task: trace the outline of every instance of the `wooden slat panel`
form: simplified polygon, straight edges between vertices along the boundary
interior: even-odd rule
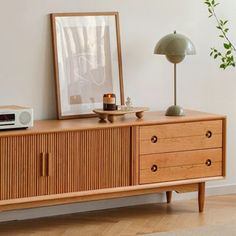
[[[22,147],[19,149],[15,142],[17,138],[13,137],[14,138],[5,137],[7,138],[2,138],[0,143],[1,155],[0,164],[1,162],[1,187],[0,185],[1,191],[1,200],[7,199],[11,199],[14,195],[14,197],[18,197],[18,195],[24,196],[25,194],[25,183],[22,183],[21,188],[19,188],[17,183],[14,189],[12,184],[15,180],[19,181],[23,181],[25,175],[23,167],[24,160],[24,156],[22,156],[23,142],[23,138],[18,139]],[[16,170],[15,166],[20,166]],[[5,155],[8,154],[9,156]]]
[[[36,153],[32,157],[37,164],[36,169],[37,167],[37,173],[36,180],[38,184],[37,185],[37,195],[45,195],[49,194],[49,179],[46,177],[42,177],[41,165],[40,161],[41,163],[40,157],[41,153],[45,153],[45,156],[48,150],[48,135],[46,134],[43,134],[35,136],[36,142]]]
[[[196,178],[200,178],[218,176],[222,176],[222,149],[208,149],[210,150],[205,150],[186,152],[170,153],[151,155],[147,158],[149,156],[141,156],[140,169],[140,184],[165,182],[168,181],[180,180]],[[207,166],[205,163],[209,158],[212,162],[211,166]],[[157,171],[153,172],[151,169],[153,165],[157,165]]]
[[[28,136],[6,137],[0,139],[0,179],[1,183],[0,190],[0,200],[9,199],[24,198],[24,197],[45,195],[48,194],[48,178],[40,178],[40,153],[46,149],[47,143],[47,135],[32,135]]]
[[[113,128],[115,129],[96,130],[73,132],[67,132],[13,137],[0,137],[0,200],[38,196],[92,190],[116,187],[129,186],[131,182],[130,145],[131,144],[130,135],[130,128]],[[51,165],[45,169],[50,170],[50,176],[41,176],[42,169],[41,156],[43,152],[46,158],[50,158],[47,163]]]
[[[128,186],[130,185],[131,177],[130,152],[130,128],[117,128],[113,129],[99,130],[82,131],[74,133],[73,145],[70,148],[76,147],[76,152],[69,158],[68,162],[71,167],[71,174],[68,178],[72,181],[73,191],[82,191],[115,187]],[[74,164],[70,164],[71,160]]]
[[[37,196],[38,192],[37,194],[38,177],[38,173],[37,169],[38,165],[37,160],[37,141],[36,136],[31,135],[33,136],[28,136],[28,145],[30,146],[27,158],[29,159],[28,166],[29,164],[28,179],[28,196]]]
[[[0,147],[1,153],[1,176],[0,174],[1,178],[1,187],[0,185],[1,191],[1,200],[6,199],[7,199],[6,195],[7,191],[7,183],[6,179],[7,173],[6,174],[7,170],[7,165],[6,160],[8,159],[4,158],[3,158],[6,152],[7,152],[6,147],[7,147],[6,144],[7,138],[2,138],[1,141],[1,149]]]
[[[49,181],[49,186],[47,195],[48,194],[55,194],[59,193],[68,192],[69,185],[68,184],[68,157],[67,153],[68,149],[67,150],[68,143],[69,141],[67,137],[67,133],[55,133],[53,134],[48,134],[47,155],[51,154],[50,155],[51,159],[51,163],[50,164],[53,166],[49,166],[49,167],[51,171],[50,176],[45,177],[42,179],[45,179]],[[48,161],[47,163],[48,165],[50,163]]]

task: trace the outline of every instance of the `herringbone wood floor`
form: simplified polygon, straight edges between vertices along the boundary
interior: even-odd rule
[[[197,204],[197,200],[179,201],[173,201],[170,205],[164,204],[156,204],[128,207],[116,209],[70,215],[33,220],[4,223],[0,224],[0,235],[3,236],[24,236],[104,236],[123,236],[140,235],[155,232],[174,230],[194,227],[202,225],[213,225],[236,222],[236,195],[225,195],[227,196],[208,197],[206,200],[206,206],[204,214],[198,214]]]

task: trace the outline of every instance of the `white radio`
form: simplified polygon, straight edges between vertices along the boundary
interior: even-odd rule
[[[17,106],[11,105],[13,106],[0,106],[0,130],[11,129],[15,129],[24,128],[33,127],[33,110],[34,109],[25,107]]]

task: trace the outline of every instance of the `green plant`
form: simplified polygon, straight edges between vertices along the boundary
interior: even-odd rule
[[[215,9],[220,3],[215,0],[204,0],[206,5],[207,5],[209,14],[209,18],[214,17],[215,19],[217,24],[216,28],[220,31],[219,37],[224,40],[223,43],[224,52],[222,52],[215,48],[216,47],[211,48],[210,56],[211,56],[215,59],[220,59],[220,68],[225,69],[232,66],[233,68],[236,65],[234,55],[236,51],[236,49],[232,42],[229,38],[228,34],[229,30],[228,26],[228,20],[225,20],[219,19],[216,13]]]

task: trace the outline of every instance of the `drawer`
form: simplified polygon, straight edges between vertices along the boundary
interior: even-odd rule
[[[212,149],[191,151],[171,153],[166,153],[146,155],[140,155],[140,184],[154,183],[189,179],[209,177],[219,176],[223,176],[222,165],[222,148]]]
[[[208,121],[196,122],[184,123],[172,124],[156,125],[144,126],[140,127],[140,154],[147,154],[168,152],[183,151],[212,148],[217,148],[222,147],[222,120],[216,120],[212,121]]]

